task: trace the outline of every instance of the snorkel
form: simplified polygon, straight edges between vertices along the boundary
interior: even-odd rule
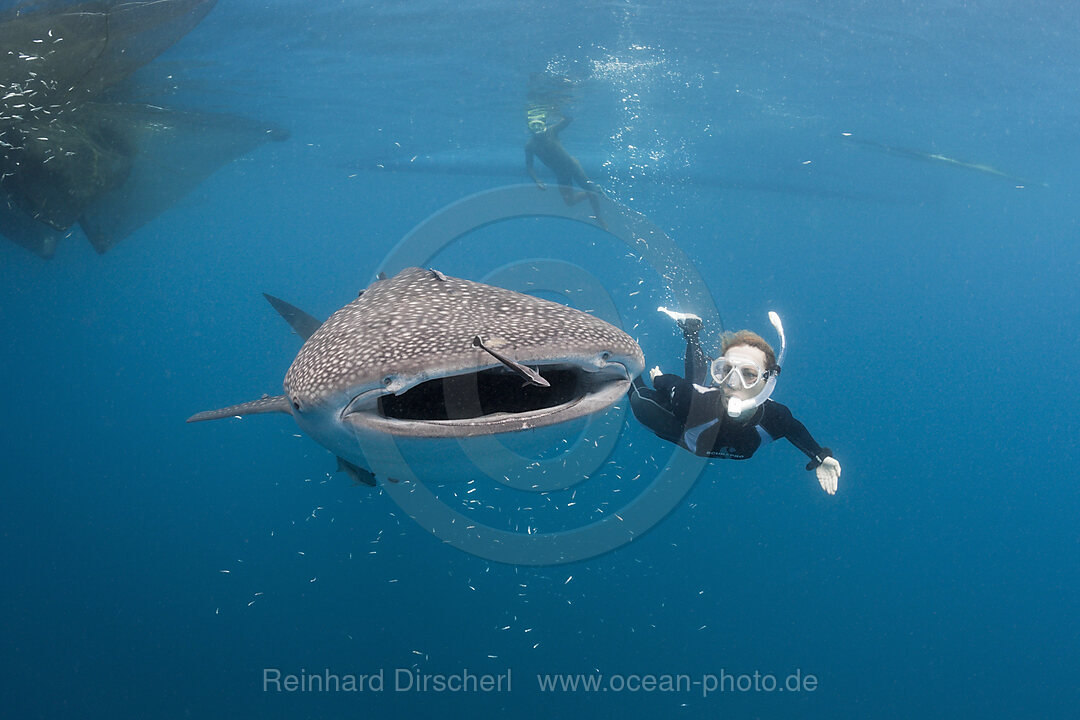
[[[769,311],[769,319],[780,339],[780,349],[775,368],[765,370],[766,380],[763,389],[753,397],[745,399],[736,397],[727,397],[727,413],[731,418],[743,419],[755,411],[770,397],[775,387],[778,375],[786,354],[786,340],[781,320],[776,312]],[[717,377],[717,364],[722,358],[713,363],[710,371],[714,381],[718,385],[722,385],[722,378]]]

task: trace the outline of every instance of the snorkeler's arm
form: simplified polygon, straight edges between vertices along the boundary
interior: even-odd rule
[[[573,118],[568,116],[564,116],[561,120],[549,129],[549,132],[556,136],[563,130],[572,122]]]
[[[805,470],[815,470],[820,485],[829,494],[835,494],[841,470],[840,465],[832,456],[832,451],[819,445],[801,422],[794,418],[787,407],[773,401],[767,401],[765,414],[760,425],[774,438],[784,437],[810,458]]]
[[[666,394],[671,394],[676,386],[684,379],[677,375],[662,373],[654,376],[650,375],[653,386],[657,391]]]

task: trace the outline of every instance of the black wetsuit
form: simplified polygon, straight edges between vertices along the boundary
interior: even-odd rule
[[[640,377],[636,379],[630,391],[631,408],[638,419],[658,436],[703,457],[737,459],[748,459],[763,445],[776,439],[785,438],[810,458],[807,470],[815,469],[832,452],[817,444],[803,424],[794,418],[786,406],[767,399],[748,421],[739,421],[728,416],[723,401],[723,391],[719,388],[702,386],[709,365],[695,333],[687,334],[686,378],[670,374],[660,375],[653,380],[654,388],[650,389]]]

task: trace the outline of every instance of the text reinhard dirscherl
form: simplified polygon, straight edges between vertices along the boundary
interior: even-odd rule
[[[328,667],[321,672],[309,672],[303,669],[296,673],[287,674],[276,668],[263,668],[263,692],[298,692],[302,693],[339,692],[382,692],[389,690],[396,692],[441,692],[466,693],[511,692],[511,668],[500,674],[477,674],[465,668],[457,672],[428,674],[409,668],[395,668],[391,675],[382,668],[369,674],[333,673]]]

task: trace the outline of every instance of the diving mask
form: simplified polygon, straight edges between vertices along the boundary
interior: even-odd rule
[[[714,383],[719,386],[728,386],[734,389],[752,390],[766,381],[770,373],[762,368],[758,361],[744,352],[740,352],[741,348],[733,348],[731,352],[717,359],[711,367],[711,372]]]
[[[534,133],[540,133],[545,131],[547,127],[548,108],[541,106],[532,106],[527,111],[527,125],[529,130]]]

